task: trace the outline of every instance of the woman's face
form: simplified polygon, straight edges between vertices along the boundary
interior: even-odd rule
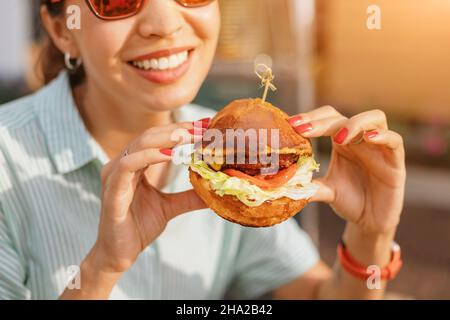
[[[75,43],[80,53],[87,76],[88,90],[95,90],[128,107],[139,106],[151,111],[171,110],[188,103],[193,100],[206,76],[212,62],[218,38],[220,26],[219,6],[217,0],[203,7],[185,8],[173,0],[146,0],[142,9],[137,15],[120,20],[110,21],[101,20],[92,13],[84,0],[68,0],[67,5],[76,4],[81,8],[81,29],[72,31]]]

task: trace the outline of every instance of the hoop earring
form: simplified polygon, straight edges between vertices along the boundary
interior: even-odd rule
[[[64,56],[65,64],[66,68],[71,71],[75,71],[80,67],[82,63],[82,58],[72,59],[69,52],[66,52]],[[74,63],[71,61],[75,60],[75,62]]]

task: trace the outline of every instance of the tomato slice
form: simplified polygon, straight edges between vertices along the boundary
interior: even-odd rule
[[[240,171],[232,169],[227,169],[223,171],[224,173],[231,177],[234,177],[246,180],[252,184],[253,184],[263,189],[266,189],[275,188],[270,182],[263,179],[258,179],[257,177],[248,175]]]
[[[256,176],[251,176],[244,173],[240,171],[232,169],[227,169],[222,171],[229,176],[238,178],[246,180],[251,183],[263,189],[272,189],[277,188],[288,182],[295,174],[297,170],[297,164],[293,164],[287,168],[280,171],[277,174],[269,176],[260,175]]]

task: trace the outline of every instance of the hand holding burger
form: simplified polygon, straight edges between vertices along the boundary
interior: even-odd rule
[[[245,149],[246,163],[215,163],[210,161],[202,154],[199,161],[194,162],[190,168],[190,178],[195,190],[208,206],[225,219],[247,226],[258,227],[272,226],[285,220],[299,212],[310,200],[328,203],[339,216],[349,222],[347,234],[375,235],[381,233],[393,234],[398,223],[403,205],[406,172],[404,150],[402,137],[396,132],[389,130],[385,114],[379,110],[370,110],[348,119],[330,106],[322,107],[309,112],[289,117],[279,109],[264,101],[273,78],[269,71],[268,77],[261,77],[266,88],[263,99],[251,99],[235,101],[218,113],[208,127],[223,132],[229,129],[279,129],[279,145],[274,150],[268,142],[264,155],[276,155],[279,160],[278,172],[267,172],[265,165],[260,162],[249,163],[252,153]],[[330,165],[326,173],[322,178],[312,181],[312,172],[319,169],[314,160],[309,138],[330,137],[332,141],[332,149]],[[223,153],[236,152],[240,150],[228,150],[224,148]],[[261,144],[259,135],[256,140]]]

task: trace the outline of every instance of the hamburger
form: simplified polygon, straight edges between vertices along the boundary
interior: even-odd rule
[[[269,227],[284,221],[301,211],[319,188],[311,182],[314,171],[319,169],[314,159],[310,141],[296,133],[287,120],[288,115],[273,105],[260,99],[235,100],[223,109],[212,119],[201,144],[196,147],[189,170],[190,180],[195,191],[206,204],[222,218],[241,225],[251,227]],[[212,136],[221,140],[221,144],[210,141]],[[215,134],[208,136],[209,131]]]

